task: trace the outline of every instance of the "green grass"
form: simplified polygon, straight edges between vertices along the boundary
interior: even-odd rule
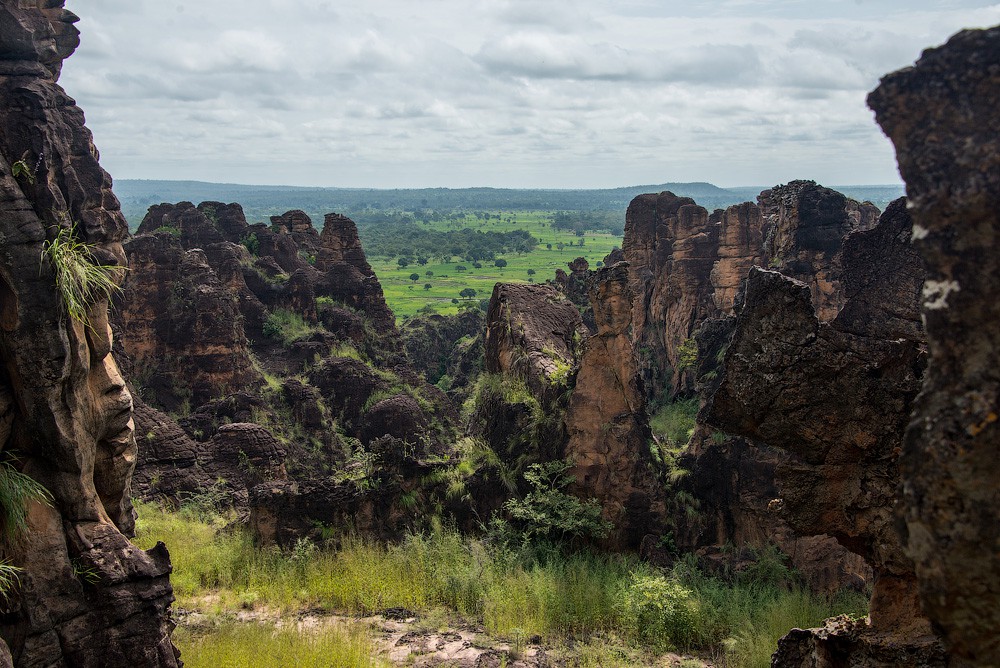
[[[530,211],[504,212],[502,220],[481,221],[470,215],[457,226],[500,232],[523,228],[542,241],[532,253],[500,255],[509,264],[502,269],[495,267],[493,261],[481,260],[482,268],[476,270],[471,263],[455,256],[453,262],[441,263],[439,258],[432,259],[427,265],[412,264],[401,269],[394,258],[370,257],[370,261],[382,285],[387,302],[399,319],[409,317],[428,304],[441,314],[456,313],[460,307],[451,300],[467,301],[459,295],[464,288],[474,288],[477,292],[476,299],[489,299],[496,282],[543,282],[554,277],[556,269],[566,270],[567,263],[578,257],[586,257],[592,270],[616,246],[620,246],[622,238],[606,233],[589,233],[579,238],[574,233],[549,227],[550,212]],[[430,229],[455,229],[450,220],[426,224],[418,222],[413,224]],[[409,277],[412,272],[421,277],[414,283]],[[460,272],[455,269],[460,265],[467,267],[467,271]],[[585,241],[583,248],[577,245],[581,238]],[[558,249],[557,243],[565,244],[563,251]],[[430,283],[432,288],[424,290],[424,283]],[[533,276],[528,274],[529,269],[536,272]],[[546,244],[552,244],[552,250],[547,249]],[[509,216],[513,217],[512,221],[505,220]]]
[[[700,401],[695,398],[668,403],[658,408],[649,419],[650,427],[653,433],[669,442],[670,448],[681,448],[686,445],[690,438],[696,423],[696,418]]]
[[[537,635],[554,644],[609,637],[635,653],[678,646],[727,656],[731,666],[765,666],[780,636],[794,626],[810,626],[833,614],[864,612],[860,599],[826,600],[764,580],[729,584],[703,575],[686,562],[667,573],[627,556],[586,553],[567,555],[552,552],[539,562],[445,529],[429,535],[411,535],[398,544],[381,544],[357,538],[343,540],[339,550],[315,549],[303,543],[289,553],[254,547],[246,533],[221,530],[226,521],[186,511],[171,512],[140,502],[136,543],[145,548],[162,539],[172,551],[174,591],[180,607],[218,613],[254,606],[289,612],[305,609],[364,615],[397,606],[425,614],[444,609],[483,626],[491,634],[507,638]],[[669,594],[669,605],[662,604],[663,593]]]
[[[93,257],[89,246],[75,237],[75,226],[71,228],[61,227],[53,240],[46,241],[43,245],[42,257],[46,259],[54,271],[56,285],[68,316],[86,326],[90,325],[87,312],[90,307],[101,301],[110,301],[113,295],[122,291],[118,281],[126,269],[122,267],[98,264]]]
[[[190,668],[247,668],[257,666],[280,668],[359,668],[365,666],[377,668],[392,665],[375,657],[375,647],[367,630],[356,626],[328,625],[320,629],[302,630],[287,626],[276,628],[273,624],[228,622],[206,629],[187,629],[182,626],[175,631],[173,638],[181,652],[184,665]]]
[[[316,332],[321,331],[320,327],[307,323],[301,315],[288,309],[282,308],[276,308],[267,316],[263,326],[263,334],[276,339],[286,346],[298,340],[303,339]]]

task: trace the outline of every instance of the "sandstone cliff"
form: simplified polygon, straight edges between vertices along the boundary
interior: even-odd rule
[[[1000,476],[1000,359],[1000,303],[996,298],[1000,269],[997,247],[1000,213],[1000,26],[987,30],[961,32],[940,48],[925,51],[916,66],[887,76],[868,101],[895,148],[914,216],[913,243],[928,265],[922,293],[922,309],[928,340],[929,364],[900,459],[907,552],[915,564],[925,611],[944,632],[954,659],[952,665],[993,666],[1000,661]]]
[[[665,515],[664,494],[650,450],[651,436],[645,412],[645,397],[639,374],[638,363],[630,340],[633,296],[629,284],[627,263],[601,268],[589,281],[589,293],[597,332],[585,340],[574,389],[565,418],[569,438],[565,450],[566,456],[573,461],[574,491],[584,498],[597,498],[603,506],[603,515],[614,527],[607,541],[613,547],[637,549],[647,534],[658,536],[663,533]]]
[[[129,487],[136,455],[131,398],[112,355],[107,298],[87,297],[85,315],[68,311],[56,272],[70,263],[94,263],[112,267],[98,271],[121,279],[125,257],[121,244],[128,231],[80,110],[56,83],[62,62],[79,44],[74,15],[62,8],[63,2],[24,3],[5,0],[0,5],[0,199],[0,355],[3,359],[0,383],[0,441],[6,462],[43,485],[53,496],[52,504],[32,503],[28,510],[28,533],[21,542],[3,539],[3,557],[23,569],[19,584],[6,601],[0,632],[10,645],[15,665],[176,666],[179,660],[170,640],[170,560],[163,544],[144,553],[129,542],[133,527]],[[54,242],[81,245],[57,261],[43,258],[43,249]]]
[[[632,201],[626,215],[626,227],[622,250],[630,265],[630,278],[636,299],[633,309],[634,340],[639,351],[646,387],[652,396],[688,394],[694,390],[695,379],[683,357],[682,347],[692,338],[698,326],[707,319],[731,313],[738,286],[751,266],[768,266],[808,284],[823,320],[834,317],[844,301],[840,288],[839,249],[844,236],[855,230],[872,228],[879,213],[872,204],[861,204],[810,181],[796,181],[761,192],[757,204],[747,203],[710,213],[690,199],[668,193],[641,195]]]
[[[810,636],[789,636],[779,652],[783,657],[807,653],[801,646],[837,647],[856,663],[896,660],[915,665],[943,665],[943,654],[917,599],[913,568],[894,525],[893,514],[899,477],[897,461],[903,434],[924,370],[923,336],[918,325],[918,289],[925,272],[909,243],[911,223],[901,199],[890,206],[874,230],[853,233],[842,245],[838,290],[847,302],[832,321],[823,321],[824,302],[814,306],[814,294],[829,295],[820,285],[803,283],[777,272],[752,269],[737,308],[735,327],[724,361],[722,377],[703,415],[708,424],[784,451],[789,457],[777,464],[775,472],[783,514],[794,529],[802,535],[830,534],[849,550],[864,557],[876,572],[868,627],[861,629],[843,627]],[[781,665],[799,665],[786,657]]]

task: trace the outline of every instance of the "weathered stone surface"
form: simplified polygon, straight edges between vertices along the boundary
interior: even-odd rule
[[[870,609],[869,636],[892,634],[898,643],[930,648],[920,656],[932,666],[939,651],[917,598],[913,564],[904,552],[893,514],[899,477],[897,463],[904,430],[921,381],[925,361],[921,332],[914,325],[917,295],[914,286],[920,283],[925,270],[908,245],[910,220],[900,202],[892,205],[875,230],[854,233],[844,245],[842,282],[855,296],[832,322],[820,322],[809,286],[776,272],[752,269],[737,313],[735,329],[724,363],[724,374],[704,414],[706,423],[782,450],[791,457],[776,464],[776,476],[786,520],[801,535],[829,534],[870,563],[876,575]],[[889,665],[875,662],[865,641],[852,648],[851,660],[860,665]],[[878,256],[890,273],[867,261]]]
[[[640,352],[643,379],[653,396],[690,394],[695,388],[695,374],[682,363],[682,347],[703,321],[731,313],[738,288],[750,266],[777,267],[782,273],[809,284],[821,321],[834,318],[845,301],[841,283],[840,253],[843,240],[852,231],[872,228],[879,213],[871,204],[861,204],[811,181],[796,181],[761,192],[758,205],[746,203],[710,214],[692,200],[668,193],[641,195],[633,200],[627,212],[623,252],[630,265],[630,278],[636,299],[633,309],[634,340]]]
[[[184,401],[199,405],[216,396],[227,394],[238,389],[263,383],[262,376],[253,364],[238,302],[210,264],[207,254],[199,248],[185,250],[171,234],[160,233],[135,237],[126,246],[131,266],[116,318],[121,326],[124,350],[131,360],[133,380],[149,388],[159,405],[174,411]],[[192,207],[195,216],[203,217]]]
[[[485,321],[483,312],[479,309],[465,309],[456,314],[447,316],[435,314],[410,318],[403,324],[401,332],[408,357],[416,370],[422,373],[428,382],[437,384],[444,376],[448,376],[448,389],[465,386],[469,379],[469,373],[460,369],[459,364],[465,345],[482,334]],[[460,373],[452,374],[457,369]]]
[[[879,215],[878,209],[869,203],[860,204],[835,191],[818,185],[811,181],[795,181],[763,192],[758,197],[762,226],[764,248],[762,255],[768,266],[777,267],[781,273],[801,281],[809,286],[819,319],[825,321],[835,318],[846,299],[840,285],[842,271],[839,254],[843,240],[853,231],[871,229],[877,222]]]
[[[899,638],[890,633],[874,633],[863,620],[855,621],[844,616],[827,620],[822,629],[794,629],[781,639],[777,652],[772,656],[772,666],[779,668],[839,668],[843,666],[854,668],[941,668],[949,664],[943,648],[933,637],[926,637],[916,640]]]
[[[926,51],[914,67],[886,76],[868,99],[877,119],[894,144],[914,219],[913,244],[928,264],[922,304],[930,357],[923,390],[917,401],[900,462],[908,553],[914,560],[925,610],[944,632],[956,665],[995,666],[1000,660],[1000,448],[1000,346],[1000,256],[997,252],[1000,211],[1000,26],[988,30],[960,32],[942,47]]]
[[[365,313],[386,336],[396,333],[395,317],[386,304],[381,286],[374,272],[368,263],[362,248],[355,223],[343,215],[330,213],[326,215],[315,266],[323,275],[317,286],[317,295],[328,296]]]
[[[112,355],[107,300],[98,300],[88,308],[89,326],[67,316],[50,261],[41,259],[44,242],[53,240],[60,228],[72,228],[76,239],[89,245],[90,261],[123,266],[125,257],[120,244],[128,230],[79,109],[55,82],[62,60],[77,46],[76,16],[62,9],[63,2],[24,3],[0,1],[0,317],[0,407],[0,447],[16,459],[16,467],[46,487],[55,499],[51,506],[35,503],[29,506],[29,532],[21,544],[5,541],[5,557],[24,569],[0,622],[0,633],[11,649],[14,665],[178,666],[177,655],[171,643],[169,556],[162,544],[146,552],[138,549],[125,537],[134,531],[129,486],[136,455],[131,398]],[[14,164],[20,160],[24,168],[14,177]],[[76,574],[85,571],[94,575],[86,580]]]
[[[533,393],[547,403],[571,384],[576,351],[586,332],[579,312],[576,307],[551,286],[498,283],[494,288],[487,315],[484,364],[487,372],[509,374],[524,380]]]
[[[680,364],[680,346],[691,336],[699,322],[718,313],[709,276],[718,257],[718,228],[709,224],[708,212],[690,199],[666,193],[641,195],[633,200],[627,211],[623,249],[628,262],[632,291],[635,296],[632,320],[635,342],[643,359],[644,383],[672,395],[693,389],[693,379],[684,374]]]
[[[564,452],[575,463],[571,471],[576,480],[572,488],[579,496],[596,498],[602,505],[604,518],[612,522],[614,529],[606,541],[614,547],[637,549],[646,534],[659,534],[663,529],[665,510],[662,487],[653,473],[654,464],[649,448],[651,437],[645,414],[645,398],[630,338],[633,300],[626,262],[599,269],[591,280],[589,290],[597,332],[585,341],[575,388],[565,418],[569,439]]]

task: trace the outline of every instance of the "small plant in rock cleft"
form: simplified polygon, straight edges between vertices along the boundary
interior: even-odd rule
[[[48,262],[55,274],[56,286],[60,294],[67,316],[89,327],[90,323],[87,312],[90,307],[101,301],[110,301],[114,295],[123,291],[116,279],[118,273],[127,268],[115,265],[104,265],[96,262],[89,245],[75,237],[75,227],[61,227],[54,239],[44,242],[41,259]]]

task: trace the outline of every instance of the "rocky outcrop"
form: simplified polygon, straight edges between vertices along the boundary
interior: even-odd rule
[[[201,248],[185,249],[177,238],[166,232],[138,236],[126,245],[131,268],[117,315],[125,350],[132,363],[131,380],[148,389],[147,398],[168,410],[178,411],[182,403],[187,402],[187,409],[242,388],[263,385],[263,376],[254,366],[237,295],[220,277]],[[187,211],[203,221],[203,216],[191,206]]]
[[[408,358],[416,370],[422,373],[427,381],[437,385],[449,393],[459,406],[464,400],[469,386],[482,370],[482,336],[485,320],[483,312],[476,308],[462,310],[454,315],[433,314],[408,318],[402,326],[401,333]]]
[[[485,353],[484,364],[487,373],[500,373],[518,377],[524,381],[536,396],[543,397],[545,401],[552,399],[572,384],[576,352],[586,332],[579,312],[576,307],[551,286],[497,283],[494,289],[488,312],[484,342]]]
[[[751,266],[772,267],[809,285],[821,319],[834,318],[844,301],[840,283],[839,251],[843,239],[852,231],[872,228],[879,211],[868,203],[861,204],[811,181],[795,181],[760,193],[758,204],[746,203],[710,213],[690,199],[667,193],[641,195],[633,200],[627,212],[623,252],[630,265],[631,288],[637,297],[633,310],[634,340],[640,353],[644,379],[651,394],[674,396],[692,393],[696,382],[683,353],[701,322],[731,313],[738,287]]]
[[[665,510],[662,486],[654,474],[655,466],[650,450],[651,436],[645,413],[645,397],[630,337],[633,301],[626,262],[599,269],[590,282],[589,291],[597,332],[585,341],[573,393],[566,416],[569,439],[564,453],[573,462],[574,492],[586,498],[596,498],[602,505],[604,518],[610,521],[614,528],[607,541],[613,547],[637,549],[647,534],[659,535],[663,530]]]
[[[887,76],[868,99],[877,119],[894,144],[914,219],[913,244],[927,264],[927,281],[923,284],[922,309],[928,340],[929,364],[900,458],[907,552],[915,563],[925,610],[944,633],[956,665],[991,666],[1000,661],[1000,488],[996,483],[1000,472],[1000,304],[996,296],[1000,275],[997,241],[1000,224],[1000,26],[985,30],[960,32],[942,47],[926,51],[915,66]]]
[[[62,61],[79,44],[74,15],[63,9],[61,0],[25,4],[6,0],[0,4],[0,237],[0,437],[6,476],[13,466],[45,487],[53,495],[51,504],[31,502],[27,509],[28,532],[18,541],[8,531],[2,538],[4,558],[22,569],[18,583],[6,598],[0,633],[11,649],[14,665],[177,666],[177,653],[170,642],[170,560],[163,544],[144,552],[128,542],[134,528],[129,488],[136,452],[132,416],[132,400],[112,355],[107,299],[89,297],[85,315],[69,314],[57,283],[57,269],[79,261],[113,267],[102,271],[120,280],[125,259],[121,244],[128,231],[80,110],[56,83]],[[83,245],[57,263],[42,253],[56,239]]]
[[[349,218],[338,214],[326,214],[323,230],[320,236],[320,245],[316,260],[316,267],[323,275],[317,286],[317,294],[330,297],[364,313],[385,336],[396,333],[395,317],[386,304],[381,286],[374,272],[368,263],[361,245],[356,226]]]
[[[906,423],[921,381],[925,361],[922,336],[916,324],[918,309],[916,286],[922,282],[924,268],[908,244],[911,223],[901,200],[890,207],[875,230],[854,233],[843,243],[841,289],[854,297],[834,320],[823,323],[812,296],[824,291],[776,272],[752,268],[737,310],[735,330],[726,353],[722,378],[703,415],[707,424],[784,451],[790,457],[775,467],[783,514],[794,529],[802,535],[830,534],[849,550],[864,557],[876,572],[868,628],[849,656],[858,665],[878,665],[874,648],[904,643],[920,648],[918,665],[940,665],[940,650],[917,600],[914,571],[892,519],[899,477],[897,460]],[[883,259],[872,266],[871,257]]]

